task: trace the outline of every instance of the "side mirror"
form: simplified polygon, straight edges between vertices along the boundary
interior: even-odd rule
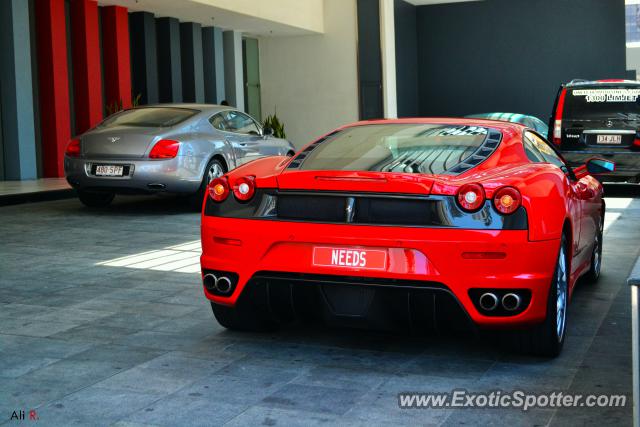
[[[615,171],[615,163],[611,161],[603,159],[595,158],[591,158],[593,159],[588,160],[586,164],[586,168],[588,173],[594,175],[610,173]]]
[[[272,128],[268,126],[264,126],[266,127],[263,127],[262,132],[263,136],[268,137],[273,135],[273,133],[274,133]]]
[[[578,167],[573,170],[575,176],[579,179],[589,174],[592,175],[596,175],[609,173],[615,171],[615,163],[611,161],[597,158],[593,158],[588,160],[585,164]]]

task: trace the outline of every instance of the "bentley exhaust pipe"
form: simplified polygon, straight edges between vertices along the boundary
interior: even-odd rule
[[[496,295],[488,292],[481,295],[479,299],[479,304],[482,309],[486,311],[491,311],[495,309],[498,305],[498,299]]]
[[[231,289],[232,285],[231,280],[225,276],[224,276],[217,278],[216,287],[217,289],[220,293],[225,294],[229,293]]]
[[[502,305],[505,310],[510,311],[514,311],[520,308],[522,300],[520,296],[514,293],[506,293],[502,298]]]

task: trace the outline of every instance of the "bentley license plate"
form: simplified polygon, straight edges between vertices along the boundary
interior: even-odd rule
[[[123,176],[124,170],[124,166],[112,165],[97,165],[95,175],[98,176]]]

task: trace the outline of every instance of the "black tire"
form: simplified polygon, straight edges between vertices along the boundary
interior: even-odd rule
[[[512,343],[518,352],[545,357],[555,357],[559,355],[565,340],[566,330],[566,319],[568,299],[569,267],[567,238],[563,235],[553,278],[550,287],[547,303],[547,310],[546,317],[544,322],[529,329],[515,332]],[[559,312],[558,307],[560,301],[558,294],[559,290],[564,293],[563,311],[562,316]],[[564,257],[564,264],[560,261]]]
[[[603,229],[604,225],[602,220],[599,225],[599,230],[597,231],[590,264],[590,268],[584,277],[587,283],[596,283],[600,276],[602,261],[603,233]]]
[[[228,171],[225,164],[218,159],[213,157],[208,163],[205,169],[201,183],[201,184],[198,190],[192,197],[192,204],[194,209],[198,211],[202,208],[203,199],[206,193],[209,182],[214,178],[219,177],[210,175],[211,170],[222,171],[222,175]]]
[[[270,317],[258,310],[243,309],[242,306],[230,307],[211,302],[212,311],[219,324],[226,328],[231,330],[255,332],[266,332],[273,331],[278,329],[278,324]]]
[[[107,206],[111,204],[115,197],[115,194],[112,192],[91,192],[80,190],[78,191],[79,200],[86,206],[92,208],[102,208]]]

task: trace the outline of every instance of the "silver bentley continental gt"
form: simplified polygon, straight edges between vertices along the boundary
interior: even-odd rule
[[[133,108],[112,115],[95,127],[70,142],[65,153],[64,165],[67,181],[77,190],[81,203],[91,207],[101,207],[109,205],[117,194],[151,194],[161,192],[193,195],[196,204],[201,202],[207,184],[213,179],[236,167],[255,159],[266,156],[295,154],[295,149],[289,141],[273,137],[271,128],[264,128],[254,119],[245,113],[226,106],[198,104],[160,104]]]

